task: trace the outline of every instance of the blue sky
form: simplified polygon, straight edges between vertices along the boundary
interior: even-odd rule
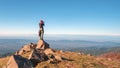
[[[92,35],[120,35],[120,0],[0,0],[0,34],[1,36],[12,35],[24,35],[33,34],[37,34],[39,29],[38,24],[40,19],[43,19],[45,22],[45,34],[73,34]]]

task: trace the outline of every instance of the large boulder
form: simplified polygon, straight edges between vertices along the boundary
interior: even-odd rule
[[[44,49],[49,48],[49,44],[43,40],[39,40],[37,44],[36,49]]]
[[[9,60],[6,65],[7,66],[2,67],[5,68],[33,68],[32,64],[28,59],[21,57],[23,56],[18,55],[14,55],[12,56],[11,56]]]
[[[32,43],[28,44],[24,46],[18,51],[17,50],[16,55],[20,55],[24,52],[28,52],[34,50],[36,48],[36,44],[35,44]]]
[[[37,64],[37,63],[48,60],[47,54],[46,56],[43,49],[36,49],[32,51],[28,59],[32,62],[35,67]]]

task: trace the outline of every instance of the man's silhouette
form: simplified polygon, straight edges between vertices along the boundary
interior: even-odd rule
[[[40,27],[39,34],[40,39],[43,40],[44,30],[43,25],[44,27],[44,21],[42,20],[40,20],[39,27]]]

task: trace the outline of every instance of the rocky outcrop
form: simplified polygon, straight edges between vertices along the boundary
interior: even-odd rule
[[[4,65],[4,68],[32,68],[32,65],[34,67],[39,63],[43,61],[50,61],[50,63],[55,63],[59,62],[63,60],[62,57],[56,54],[56,50],[50,48],[48,43],[43,40],[39,40],[37,44],[31,43],[24,46],[19,50],[14,54],[16,55],[11,56],[11,57],[7,63],[5,67]]]
[[[49,48],[49,44],[43,40],[39,40],[37,44],[36,49],[45,49]]]
[[[24,52],[28,52],[34,50],[35,49],[37,45],[33,43],[29,43],[31,44],[24,45],[21,49],[16,52],[16,55],[20,55],[24,53]]]
[[[37,64],[37,63],[48,60],[48,58],[46,54],[45,55],[44,50],[40,49],[36,49],[32,51],[28,59],[32,62],[35,67]]]
[[[7,63],[8,64],[3,67],[4,68],[33,68],[31,61],[29,61],[29,60],[25,58],[20,56],[21,55],[13,55],[13,57],[12,55]]]

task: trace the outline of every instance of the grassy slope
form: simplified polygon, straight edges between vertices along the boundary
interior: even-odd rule
[[[104,58],[98,58],[93,56],[85,55],[81,55],[77,53],[73,52],[65,52],[61,53],[59,52],[56,54],[58,54],[63,57],[73,60],[73,61],[64,60],[58,63],[53,63],[55,64],[51,63],[48,63],[48,61],[45,61],[40,63],[35,67],[38,68],[46,68],[44,67],[49,68],[115,68],[113,67],[118,68],[120,67],[120,62],[116,61],[112,61]]]

